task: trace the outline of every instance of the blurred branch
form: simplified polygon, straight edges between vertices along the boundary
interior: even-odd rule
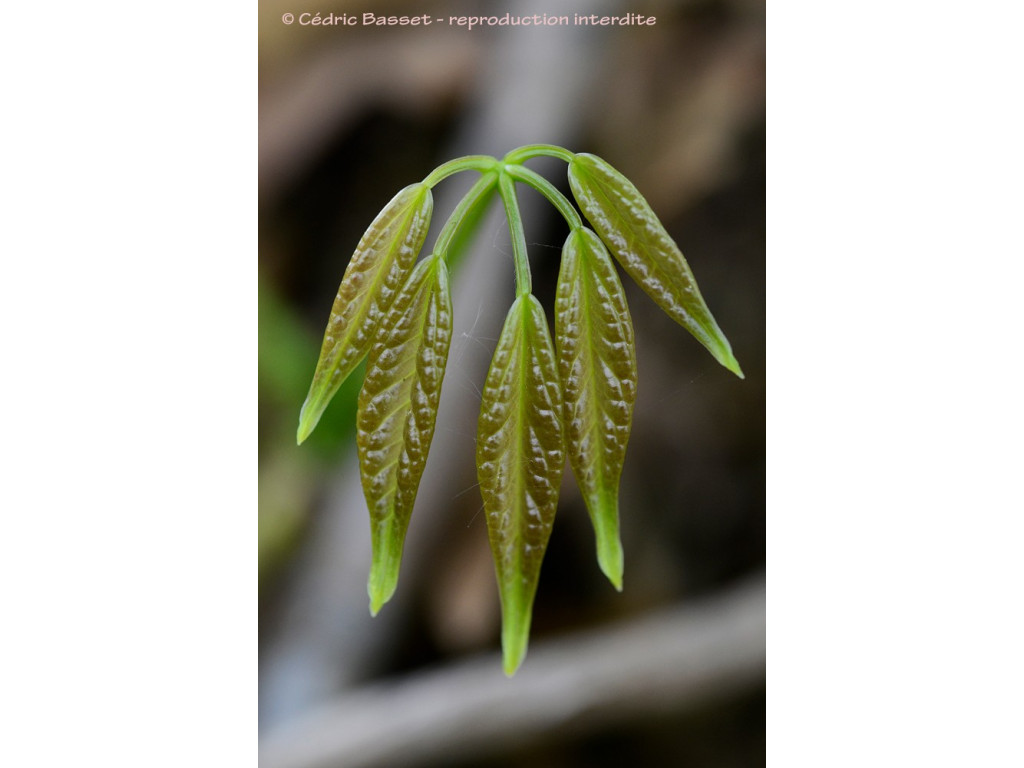
[[[414,676],[397,683],[368,686],[354,691],[271,733],[261,745],[260,768],[312,768],[430,764],[442,758],[473,757],[504,752],[554,734],[563,734],[690,709],[762,684],[765,664],[765,585],[763,575],[709,599],[617,626],[536,644],[515,679],[505,679],[497,654]]]

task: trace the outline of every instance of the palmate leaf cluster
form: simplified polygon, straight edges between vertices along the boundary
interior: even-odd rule
[[[340,385],[365,357],[368,367],[358,402],[357,441],[362,483],[370,514],[373,557],[368,586],[371,612],[375,615],[396,590],[405,536],[432,439],[451,337],[453,312],[447,268],[496,194],[503,202],[512,241],[517,289],[495,349],[483,390],[477,437],[476,464],[502,606],[502,642],[505,672],[512,675],[525,657],[534,597],[557,506],[562,474],[567,457],[595,528],[598,564],[616,589],[622,589],[623,556],[619,533],[618,490],[638,387],[632,322],[612,256],[658,305],[699,340],[722,365],[739,376],[743,375],[727,340],[706,305],[682,253],[633,184],[601,158],[548,145],[530,145],[501,158],[468,156],[442,165],[421,182],[402,189],[379,214],[361,240],[344,275],[332,309],[310,390],[301,412],[297,437],[299,444],[309,435]],[[561,212],[571,230],[564,244],[556,294],[554,338],[532,286],[516,191],[517,182],[537,189]],[[446,221],[429,256],[417,262],[433,214],[432,186],[460,171],[477,171],[481,176]],[[542,154],[566,160],[571,191],[585,219],[552,184],[523,164]]]

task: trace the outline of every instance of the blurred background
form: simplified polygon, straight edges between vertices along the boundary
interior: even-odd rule
[[[260,0],[259,446],[260,734],[262,767],[389,765],[544,766],[749,766],[764,761],[764,409],[765,73],[764,4],[755,0],[418,2],[330,2],[302,8],[287,0]],[[397,594],[373,620],[368,612],[369,526],[355,461],[354,415],[361,370],[344,386],[310,439],[298,448],[293,437],[337,286],[361,234],[392,195],[448,159],[467,154],[501,155],[519,145],[543,142],[601,155],[632,180],[679,243],[747,378],[734,378],[623,275],[637,341],[639,392],[620,492],[625,591],[617,594],[598,569],[588,516],[568,468],[536,599],[529,654],[513,680],[501,673],[498,596],[473,461],[479,395],[500,325],[514,296],[511,249],[499,204],[495,206],[454,277],[455,327],[436,431],[410,528]],[[380,15],[654,15],[654,26],[430,27],[303,26],[281,22],[283,13],[361,14],[368,10]],[[566,225],[540,197],[519,187],[536,293],[550,312]],[[436,189],[431,240],[476,173],[445,180]],[[568,193],[564,162],[540,159],[527,163]]]

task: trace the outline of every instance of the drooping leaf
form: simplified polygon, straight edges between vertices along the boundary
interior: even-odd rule
[[[405,536],[432,438],[452,331],[452,310],[447,268],[444,259],[434,256],[419,263],[391,305],[369,353],[366,377],[360,394],[357,421],[357,437],[362,483],[370,514],[373,557],[368,587],[374,616],[396,589]]]
[[[584,497],[596,535],[598,561],[603,572],[617,589],[622,590],[623,555],[619,534],[618,496],[619,482],[630,431],[637,384],[634,335],[623,288],[604,244],[591,230],[584,228],[571,232],[563,248],[556,298],[556,339],[560,376],[564,391],[566,448],[577,483]]]
[[[743,379],[743,374],[727,340],[705,303],[692,273],[680,250],[646,201],[631,182],[605,161],[593,155],[583,153],[575,155],[569,166],[569,180],[574,195],[589,222],[615,255],[626,271],[665,312],[694,335],[722,365]]]
[[[408,186],[397,194],[380,213],[363,236],[345,272],[331,312],[314,377],[300,415],[296,441],[301,444],[312,431],[338,388],[367,353],[379,323],[408,274],[424,241],[432,213],[432,196],[430,188],[420,183]]]
[[[485,383],[477,435],[477,467],[502,605],[502,641],[505,673],[512,676],[526,654],[533,603],[542,562],[556,510],[565,457],[561,416],[563,404],[555,354],[543,309],[534,295],[519,295],[508,312]]]

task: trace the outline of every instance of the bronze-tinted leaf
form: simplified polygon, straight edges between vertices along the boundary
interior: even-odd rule
[[[477,440],[477,467],[502,605],[502,640],[505,674],[512,675],[523,660],[527,647],[532,609],[542,561],[555,515],[565,458],[561,416],[563,406],[556,359],[543,309],[535,297],[526,293],[516,299],[509,311],[490,366],[483,393]]]
[[[721,364],[742,378],[743,374],[732,352],[730,344],[707,307],[685,258],[649,205],[632,183],[605,161],[592,154],[576,154],[569,166],[569,181],[575,197],[586,217],[628,273],[662,309],[697,338]]]
[[[564,245],[556,295],[556,339],[560,376],[564,391],[566,444],[572,469],[585,500],[596,533],[598,561],[604,573],[619,591],[622,587],[623,555],[619,535],[618,490],[636,395],[637,375],[633,330],[624,293],[614,265],[603,243],[591,230],[584,228],[571,232]]]
[[[374,616],[396,589],[405,536],[432,438],[452,331],[452,312],[447,268],[444,259],[434,256],[419,263],[391,305],[370,350],[366,377],[359,397],[357,436],[362,484],[370,512],[373,558],[368,588]]]
[[[302,443],[315,427],[323,411],[341,384],[367,353],[379,323],[408,274],[423,243],[432,214],[432,193],[424,184],[413,184],[400,191],[380,213],[363,236],[346,270],[332,309],[312,383],[300,415],[297,442]]]

